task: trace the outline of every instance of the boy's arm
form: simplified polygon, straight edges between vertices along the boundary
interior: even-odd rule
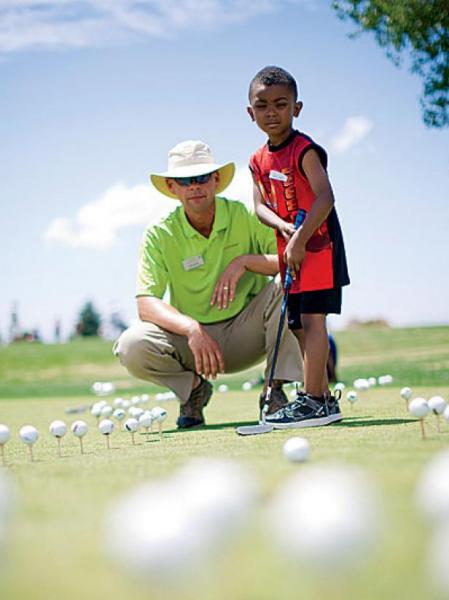
[[[261,222],[270,227],[279,231],[287,242],[288,242],[295,231],[294,225],[287,222],[282,219],[264,203],[260,189],[257,183],[254,180],[253,185],[253,194],[255,213]]]
[[[304,258],[306,245],[312,235],[323,223],[331,211],[334,204],[334,195],[326,172],[316,151],[311,149],[304,156],[302,163],[302,168],[315,195],[315,199],[309,212],[304,222],[297,232],[293,235],[285,251],[284,260],[293,273],[297,272],[301,263]]]

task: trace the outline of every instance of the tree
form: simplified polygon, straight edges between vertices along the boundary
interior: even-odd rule
[[[449,0],[333,0],[332,4],[340,18],[354,21],[361,28],[350,36],[354,37],[364,32],[373,32],[379,45],[385,49],[388,57],[398,66],[404,53],[409,52],[411,60],[411,71],[419,75],[423,80],[423,93],[420,101],[423,112],[423,119],[426,126],[438,128],[449,126]]]
[[[98,336],[101,322],[101,318],[99,314],[95,308],[92,302],[88,301],[82,308],[79,314],[78,321],[76,325],[76,333],[81,336]]]

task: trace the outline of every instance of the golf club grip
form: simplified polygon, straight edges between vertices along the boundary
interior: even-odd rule
[[[296,231],[301,225],[304,221],[307,214],[305,210],[301,209],[299,209],[295,219],[294,225]],[[287,290],[289,289],[292,283],[292,278],[291,273],[289,268],[286,269],[286,270],[284,282],[284,289]]]

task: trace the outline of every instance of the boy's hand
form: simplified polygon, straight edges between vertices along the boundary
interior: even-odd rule
[[[281,234],[287,243],[291,238],[294,233],[295,233],[295,229],[294,225],[285,221],[281,220],[280,224],[276,227]]]
[[[304,259],[306,250],[305,245],[299,238],[295,235],[289,242],[284,252],[283,259],[290,271],[293,279],[296,279],[296,275],[299,270],[301,264]]]

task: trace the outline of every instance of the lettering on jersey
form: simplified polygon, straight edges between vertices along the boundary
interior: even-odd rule
[[[282,173],[284,174],[285,178],[283,185],[284,187],[284,195],[287,209],[289,213],[296,211],[298,208],[298,204],[296,194],[294,179],[294,173],[292,168],[286,167],[282,169]]]

